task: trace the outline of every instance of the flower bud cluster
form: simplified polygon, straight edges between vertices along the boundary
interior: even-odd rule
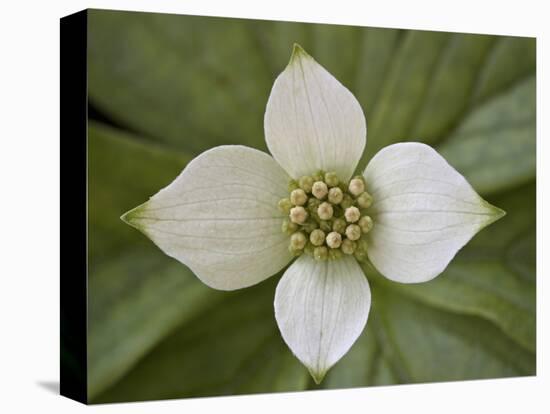
[[[280,200],[277,207],[288,216],[282,224],[282,231],[290,236],[289,251],[296,256],[306,253],[318,260],[337,259],[346,255],[354,255],[358,260],[363,261],[367,260],[367,242],[363,236],[373,228],[373,219],[366,213],[373,202],[373,198],[366,190],[366,184],[364,178],[360,176],[353,177],[347,184],[340,181],[335,172],[326,172],[320,171],[310,176],[304,176],[289,183],[289,197]]]

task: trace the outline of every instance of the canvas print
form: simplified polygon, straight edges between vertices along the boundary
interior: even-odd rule
[[[298,391],[536,375],[535,284],[536,181],[535,84],[535,39],[520,37],[99,10],[87,13],[88,155],[88,273],[87,388],[89,403]]]

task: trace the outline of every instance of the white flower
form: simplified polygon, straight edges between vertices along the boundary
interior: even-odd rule
[[[388,146],[374,156],[361,176],[352,176],[366,144],[366,122],[361,107],[353,95],[300,47],[296,45],[288,66],[276,79],[267,104],[264,122],[266,143],[272,155],[244,146],[232,145],[213,148],[196,157],[172,183],[144,203],[124,215],[124,220],[144,233],[167,254],[187,265],[204,283],[216,289],[231,290],[254,285],[277,273],[298,256],[280,279],[275,294],[275,316],[283,338],[293,352],[308,369],[316,382],[320,382],[328,371],[349,349],[365,327],[371,302],[369,284],[358,262],[369,260],[382,275],[396,282],[415,283],[431,280],[442,272],[458,251],[481,229],[501,217],[505,213],[483,200],[460,174],[429,146],[411,142]]]

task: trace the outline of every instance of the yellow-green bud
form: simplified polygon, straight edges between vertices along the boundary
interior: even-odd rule
[[[338,187],[334,187],[329,190],[328,195],[328,199],[331,203],[335,204],[339,204],[342,202],[344,194],[343,194],[342,190]]]
[[[308,214],[304,207],[300,206],[296,206],[291,209],[289,214],[290,220],[294,223],[299,224],[303,224],[306,220],[308,216]]]
[[[316,247],[313,254],[315,259],[320,260],[326,260],[328,257],[328,250],[326,246],[319,246],[321,247]]]
[[[345,233],[347,238],[353,241],[358,240],[361,236],[361,229],[358,225],[354,224],[350,224],[346,229]]]
[[[338,205],[333,205],[333,211],[334,209],[333,217],[338,217],[338,218],[343,216],[344,212],[344,210]]]
[[[308,200],[307,205],[311,210],[315,210],[315,212],[321,203],[321,201],[316,198],[312,197],[311,196]]]
[[[343,197],[342,202],[341,200],[340,206],[345,209],[352,206],[354,202],[353,198],[348,194],[344,194]]]
[[[373,198],[372,197],[369,193],[365,192],[363,192],[358,196],[357,200],[357,204],[362,208],[367,208],[371,206],[373,202]]]
[[[294,232],[298,230],[298,226],[297,224],[292,222],[288,219],[285,219],[283,222],[281,230],[282,230],[282,232],[288,235],[290,235],[294,233]]]
[[[358,208],[354,206],[351,206],[346,209],[344,214],[345,218],[348,223],[353,223],[357,222],[360,218],[360,212]]]
[[[372,229],[373,225],[373,221],[371,217],[369,216],[364,216],[359,220],[358,224],[361,229],[363,233],[367,233]]]
[[[311,243],[315,246],[322,246],[325,240],[325,234],[322,230],[318,229],[314,229],[311,233],[309,238]]]
[[[305,249],[304,247],[304,252],[309,255],[313,255],[314,250],[315,246],[312,245],[311,242],[308,241],[306,244]]]
[[[278,206],[279,210],[284,213],[287,214],[289,214],[291,207],[292,209],[292,204],[289,198],[284,198],[280,200],[279,199]]]
[[[333,231],[327,235],[326,240],[327,245],[332,249],[335,249],[339,247],[342,243],[342,238],[340,234],[336,232]]]
[[[312,193],[316,198],[320,200],[327,196],[327,192],[328,194],[328,189],[327,185],[323,182],[322,181],[318,181],[313,184],[312,189]]]
[[[347,224],[345,220],[340,218],[338,218],[333,221],[332,230],[341,234],[344,234],[347,226]]]
[[[368,245],[367,241],[363,239],[357,241],[357,246],[354,255],[357,260],[362,262],[367,260],[368,254],[367,256],[367,251]]]
[[[318,170],[312,177],[314,182],[321,181],[323,181],[324,176],[324,172],[322,170]]]
[[[340,249],[329,249],[328,254],[329,261],[330,260],[334,260],[338,259],[342,257],[342,253]]]
[[[302,254],[304,250],[302,249],[297,249],[293,247],[293,246],[289,244],[288,249],[288,250],[292,255],[296,257],[301,255]]]
[[[317,210],[318,217],[322,220],[328,220],[332,218],[333,214],[333,208],[331,204],[327,202],[322,202],[324,203],[321,203]]]
[[[297,181],[292,179],[293,180],[290,180],[288,187],[288,191],[291,192],[294,190],[299,188],[298,182]]]
[[[358,252],[362,253],[360,252],[366,253],[368,248],[368,243],[365,239],[361,239],[357,241],[356,249],[356,253]]]
[[[348,239],[344,239],[342,242],[341,247],[341,251],[345,254],[349,255],[353,254],[356,248],[356,242],[353,241]]]
[[[313,220],[310,219],[303,224],[302,225],[302,230],[308,233],[310,233],[316,229],[317,227],[318,229],[318,224]]]
[[[319,223],[319,228],[326,233],[330,232],[332,229],[330,221],[326,221],[322,220]]]
[[[303,232],[294,232],[290,238],[290,246],[296,250],[299,250],[304,249],[305,245],[306,245],[307,239]]]
[[[317,214],[317,210],[321,203],[321,201],[313,197],[310,197],[307,204],[310,215],[317,220],[318,218]]]
[[[335,172],[327,172],[324,177],[324,180],[326,184],[330,187],[335,187],[339,184],[339,180]]]
[[[300,206],[304,205],[307,202],[308,198],[305,191],[303,189],[299,188],[294,190],[293,190],[290,195],[290,200],[293,205]]]
[[[355,196],[358,196],[365,191],[365,187],[363,179],[359,178],[353,178],[350,182],[348,188],[349,192]]]
[[[314,181],[312,177],[310,176],[302,176],[299,180],[299,187],[307,193],[311,192]]]

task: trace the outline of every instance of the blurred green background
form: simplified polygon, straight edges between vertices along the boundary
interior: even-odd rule
[[[89,289],[88,384],[91,402],[105,402],[282,391],[535,375],[535,39],[463,34],[107,11],[89,11]],[[162,253],[150,240],[118,219],[121,214],[144,201],[174,179],[187,162],[202,151],[220,144],[244,144],[264,150],[263,115],[273,81],[288,63],[293,43],[297,42],[354,93],[365,111],[368,127],[367,151],[360,168],[382,147],[395,142],[411,140],[429,143],[463,174],[482,196],[509,214],[480,233],[460,253],[441,276],[426,284],[406,285],[389,282],[367,268],[373,301],[367,327],[349,353],[331,370],[320,387],[315,385],[307,372],[282,341],[273,314],[274,290],[280,274],[254,287],[234,292],[218,292],[203,285],[188,269]]]

